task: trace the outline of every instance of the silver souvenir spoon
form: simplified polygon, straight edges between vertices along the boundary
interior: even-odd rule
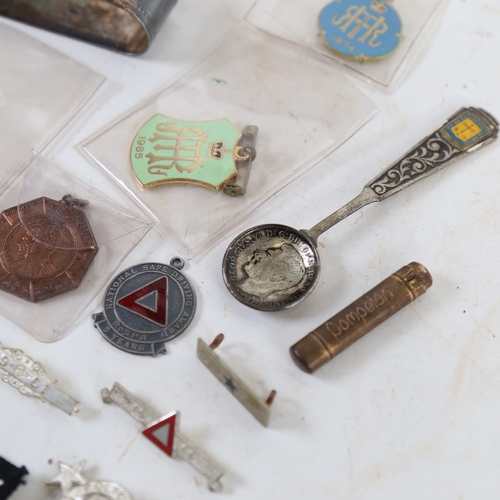
[[[439,170],[496,140],[498,135],[498,122],[488,113],[481,109],[469,107],[461,109],[447,120],[444,124],[367,184],[358,196],[308,230],[300,230],[280,224],[265,224],[249,228],[234,239],[226,251],[223,261],[223,277],[228,290],[237,300],[252,308],[265,311],[277,311],[290,308],[301,302],[311,293],[318,281],[320,272],[320,262],[317,246],[318,237],[340,221],[368,204],[381,201],[401,191],[412,184],[431,175]]]

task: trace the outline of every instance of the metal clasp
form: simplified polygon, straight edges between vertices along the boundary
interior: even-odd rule
[[[259,128],[254,125],[246,125],[242,131],[242,136],[235,150],[234,154],[236,166],[238,170],[238,174],[237,175],[232,183],[228,183],[223,186],[223,192],[228,195],[233,197],[245,195],[249,180],[252,164],[256,157],[257,153],[255,147]]]

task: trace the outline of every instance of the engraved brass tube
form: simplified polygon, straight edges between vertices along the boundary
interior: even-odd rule
[[[424,293],[432,284],[432,278],[428,270],[421,264],[413,262],[397,271],[361,297],[300,340],[290,348],[291,357],[300,369],[311,374],[345,349]]]

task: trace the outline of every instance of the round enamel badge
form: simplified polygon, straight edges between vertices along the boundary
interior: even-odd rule
[[[105,293],[103,303],[104,312],[93,315],[94,325],[109,342],[119,349],[134,354],[155,356],[166,353],[165,343],[180,335],[192,321],[196,307],[196,299],[194,290],[190,282],[180,271],[184,265],[184,261],[176,256],[169,265],[157,263],[146,263],[130,267],[114,278]]]
[[[340,56],[361,61],[375,60],[387,56],[395,49],[402,37],[402,24],[398,13],[387,0],[336,0],[323,8],[319,16],[319,22],[321,33],[327,46]]]

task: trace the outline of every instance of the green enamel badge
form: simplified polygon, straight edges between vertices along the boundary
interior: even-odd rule
[[[135,176],[142,187],[150,187],[158,184],[174,182],[186,182],[198,184],[214,189],[218,189],[237,174],[235,160],[239,158],[237,145],[241,135],[234,125],[226,118],[210,121],[185,121],[158,114],[145,123],[138,132],[133,141],[131,151],[131,163]]]

